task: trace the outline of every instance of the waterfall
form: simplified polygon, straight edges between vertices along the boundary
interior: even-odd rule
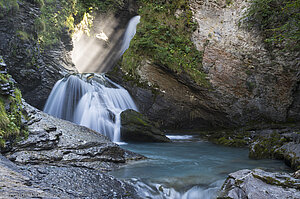
[[[124,52],[129,48],[130,42],[136,33],[136,27],[137,25],[140,21],[140,16],[136,16],[132,18],[131,19],[128,24],[126,30],[124,34],[122,45],[120,51],[120,56],[123,55]]]
[[[81,78],[76,75],[71,75],[61,80],[58,81],[53,88],[44,108],[44,112],[59,118],[71,121],[77,124],[85,126],[105,135],[115,142],[120,142],[120,116],[121,112],[127,109],[132,109],[137,111],[137,108],[128,92],[123,88],[110,80],[103,75],[96,75],[92,78],[87,75],[83,75]]]
[[[44,112],[59,118],[67,120],[90,128],[109,137],[113,142],[120,142],[120,124],[121,126],[120,116],[121,112],[127,109],[132,109],[137,111],[137,108],[128,92],[123,88],[110,80],[103,75],[92,75],[87,74],[85,75],[70,75],[58,81],[53,88],[49,97],[48,98],[44,108]],[[118,60],[128,48],[131,40],[134,36],[136,32],[136,27],[140,20],[140,16],[135,16],[128,23],[122,42],[118,55],[112,54]]]

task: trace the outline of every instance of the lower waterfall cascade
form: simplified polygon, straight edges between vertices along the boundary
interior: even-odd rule
[[[138,110],[130,95],[126,90],[103,75],[85,74],[87,75],[70,75],[58,81],[53,88],[44,108],[44,112],[59,118],[63,119],[85,126],[105,135],[115,142],[120,142],[120,115],[122,111],[129,109]]]

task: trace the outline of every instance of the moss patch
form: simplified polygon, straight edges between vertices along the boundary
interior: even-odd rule
[[[281,137],[280,134],[275,132],[276,133],[273,133],[267,137],[260,137],[256,138],[256,144],[255,142],[253,148],[249,153],[249,157],[255,159],[271,158],[275,158],[275,151],[285,143],[288,141],[286,139]],[[279,156],[277,151],[277,157]]]
[[[233,147],[245,147],[249,145],[250,139],[250,134],[248,131],[228,130],[219,130],[214,131],[202,132],[199,133],[201,137],[216,144]]]
[[[21,94],[20,90],[15,88],[13,94],[8,96],[0,95],[0,149],[5,147],[6,143],[8,140],[12,143],[13,142],[18,138],[28,134],[22,124],[22,120],[25,116],[23,115],[22,108]],[[0,74],[0,83],[10,83],[11,87],[13,87],[13,83],[9,80],[10,76],[6,75]]]
[[[254,177],[266,183],[271,185],[280,186],[286,188],[293,188],[300,189],[300,184],[294,181],[290,180],[290,178],[288,178],[283,182],[280,181],[276,179],[269,176],[260,176],[253,173],[252,172],[253,177]]]

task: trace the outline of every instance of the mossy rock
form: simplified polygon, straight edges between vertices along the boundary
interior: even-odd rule
[[[283,138],[277,133],[273,133],[267,137],[258,137],[256,141],[254,142],[250,148],[249,155],[250,158],[256,159],[273,158],[278,157],[278,158],[282,156],[281,152],[276,149],[280,148],[286,141],[287,140]]]
[[[299,143],[296,142],[277,133],[273,133],[267,137],[258,137],[254,143],[250,146],[249,157],[255,159],[261,159],[268,158],[284,160],[285,163],[293,169],[295,170],[299,169],[300,165],[300,147]],[[296,136],[297,136],[297,133],[291,133]]]
[[[121,140],[128,142],[132,141],[133,142],[170,142],[170,140],[166,137],[164,133],[154,126],[148,119],[148,118],[141,114],[133,110],[126,110],[121,113]]]
[[[12,144],[20,137],[24,136],[25,130],[22,121],[26,116],[23,114],[22,107],[22,98],[21,91],[15,87],[10,75],[8,74],[0,74],[0,91],[4,88],[5,90],[9,89],[9,92],[0,92],[0,148],[1,151],[7,147],[6,144],[8,141]],[[0,55],[0,62],[1,66],[6,67],[5,63],[2,57]]]
[[[250,134],[248,131],[244,131],[232,130],[228,129],[226,130],[222,130],[208,131],[198,132],[201,138],[207,140],[216,144],[221,145],[232,147],[247,147],[249,144],[249,140]]]

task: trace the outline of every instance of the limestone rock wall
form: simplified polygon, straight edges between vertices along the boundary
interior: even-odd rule
[[[299,72],[300,66],[299,53],[285,53],[281,52],[277,49],[267,50],[259,31],[254,28],[250,30],[246,28],[246,22],[242,18],[249,4],[247,1],[242,0],[232,1],[228,3],[224,0],[191,0],[191,6],[194,14],[194,18],[199,25],[198,29],[194,32],[192,40],[196,44],[197,49],[204,52],[203,63],[203,67],[207,71],[210,81],[217,93],[221,95],[221,99],[216,99],[220,105],[222,103],[226,112],[231,120],[247,121],[262,118],[275,121],[285,121],[290,107],[294,100],[295,89],[299,80]]]

